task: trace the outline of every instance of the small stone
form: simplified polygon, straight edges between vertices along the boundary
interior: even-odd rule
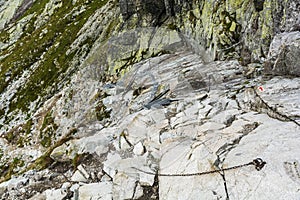
[[[60,162],[65,162],[70,160],[70,159],[66,154],[67,145],[65,144],[62,145],[54,149],[50,156],[53,160]]]
[[[70,191],[74,192],[75,191],[79,189],[80,185],[79,184],[75,184],[70,187]]]
[[[135,191],[133,199],[139,199],[143,196],[144,192],[143,194],[143,189],[140,184],[138,184],[135,189]]]
[[[113,199],[131,199],[134,194],[137,180],[133,177],[132,177],[125,173],[121,172],[120,172],[116,174],[113,180],[114,187],[113,188]]]
[[[117,163],[121,160],[122,160],[119,154],[108,154],[107,159],[103,164],[103,171],[111,177],[114,178],[115,174],[116,174],[115,163]]]
[[[71,187],[72,186],[70,182],[65,182],[62,186],[61,188],[63,189],[67,189]]]
[[[79,198],[77,199],[85,199],[96,200],[96,199],[111,200],[112,198],[112,192],[113,186],[111,182],[102,182],[100,183],[93,183],[84,185],[80,187],[79,188]]]
[[[77,168],[87,180],[88,179],[91,177],[89,175],[82,165],[79,165]]]
[[[142,186],[152,186],[154,183],[154,177],[156,176],[143,173],[140,173],[139,181]]]
[[[214,123],[219,123],[220,125],[218,126],[222,126],[222,124],[223,124],[227,125],[232,123],[235,119],[235,116],[239,114],[240,112],[240,111],[236,109],[231,109],[233,110],[229,110],[223,111],[219,113],[212,117],[211,121],[216,122]]]
[[[139,156],[144,154],[145,150],[144,146],[143,146],[142,142],[139,142],[134,146],[133,151],[134,154]]]
[[[1,183],[0,186],[0,195],[4,189],[5,192],[6,188],[8,190],[13,190],[17,188],[20,188],[20,186],[25,185],[29,180],[28,178],[20,177],[16,177],[18,178],[13,178],[6,182]]]
[[[109,150],[108,146],[100,145],[101,146],[97,146],[95,150],[96,154],[100,156],[103,154],[107,153]]]
[[[92,180],[96,180],[97,177],[96,172],[92,172],[91,171],[90,176]]]
[[[87,180],[82,173],[78,170],[77,169],[71,178],[71,181],[76,182],[87,182]]]
[[[35,195],[28,200],[45,200],[46,199],[46,195],[43,193],[39,193]]]
[[[19,191],[24,194],[25,192],[26,194],[26,189],[25,188],[21,188]]]
[[[97,173],[97,178],[100,179],[102,178],[103,174],[103,172],[101,171]]]
[[[120,136],[120,145],[121,149],[127,149],[131,148],[131,147],[126,139],[122,136],[121,138]]]
[[[51,189],[47,190],[44,192],[46,195],[46,199],[49,200],[61,200],[65,198],[67,194],[67,192],[63,190],[59,189],[55,190],[53,189],[49,190]]]
[[[101,182],[104,182],[111,181],[111,177],[109,177],[109,176],[105,174],[106,175],[104,175],[100,178]]]

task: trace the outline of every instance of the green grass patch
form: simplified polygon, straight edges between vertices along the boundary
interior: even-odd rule
[[[39,136],[41,141],[41,145],[44,147],[50,147],[52,144],[52,139],[54,139],[56,131],[58,127],[55,123],[54,120],[54,118],[52,116],[52,112],[48,112],[44,118],[44,120],[42,126],[40,130],[40,134]]]
[[[0,78],[0,92],[3,92],[8,85],[16,78],[20,77],[23,71],[30,68],[36,61],[41,61],[41,64],[32,73],[27,84],[25,85],[15,93],[14,99],[10,105],[9,113],[19,109],[26,112],[31,102],[36,100],[40,96],[44,102],[45,98],[42,97],[53,95],[57,90],[57,86],[60,82],[59,77],[63,77],[63,75],[68,69],[72,60],[77,53],[76,51],[69,55],[65,55],[67,50],[77,37],[77,33],[82,27],[90,16],[95,12],[95,10],[103,6],[108,1],[100,1],[96,0],[90,1],[79,1],[74,5],[72,5],[72,1],[63,0],[63,6],[57,9],[46,24],[35,30],[33,25],[36,18],[35,16],[27,25],[24,34],[16,43],[11,53],[7,50],[3,51],[0,55],[10,54],[2,60]],[[25,15],[33,13],[40,14],[43,10],[48,0],[44,0],[42,1],[36,1],[32,7],[26,11]],[[86,10],[78,16],[73,16],[71,12],[75,7],[79,9],[86,4]],[[88,38],[80,45],[87,44],[89,48],[94,42],[95,39],[91,38]],[[10,70],[11,74],[9,80],[5,81],[5,73]],[[43,53],[43,59],[40,58]]]

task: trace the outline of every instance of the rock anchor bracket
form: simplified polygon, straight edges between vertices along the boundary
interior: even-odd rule
[[[255,167],[256,170],[259,171],[265,166],[266,162],[264,161],[260,158],[257,158],[252,161],[252,162]]]

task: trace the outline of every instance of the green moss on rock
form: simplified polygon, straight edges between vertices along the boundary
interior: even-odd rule
[[[228,2],[230,9],[235,10],[240,8],[241,6],[245,1],[246,0],[228,0]]]
[[[52,112],[48,112],[44,118],[44,120],[42,126],[40,130],[40,134],[39,137],[41,141],[41,145],[44,147],[48,147],[52,145],[52,140],[54,139],[56,131],[58,127],[55,123],[54,120],[54,118],[52,116]]]
[[[77,52],[72,54],[66,55],[66,50],[74,41],[77,37],[78,32],[95,10],[103,6],[108,1],[86,1],[80,0],[74,6],[71,1],[63,1],[63,5],[59,8],[50,17],[47,23],[36,29],[34,24],[37,17],[33,17],[27,26],[22,37],[16,43],[13,49],[2,51],[0,55],[9,54],[1,61],[0,84],[0,92],[3,92],[8,85],[15,79],[19,77],[26,70],[31,70],[31,75],[27,83],[15,93],[14,98],[9,108],[9,112],[20,110],[24,112],[29,110],[30,103],[41,97],[42,102],[49,96],[53,95],[57,90],[57,83],[60,82],[63,75],[69,68],[73,59]],[[32,7],[24,15],[35,13],[36,16],[42,12],[48,0],[36,1]],[[83,6],[86,6],[85,11],[78,15],[73,14]],[[9,79],[5,81],[5,73],[11,69],[11,75]],[[34,71],[30,68],[35,62],[39,62],[38,66]],[[92,44],[93,41],[86,40],[86,43]]]
[[[30,142],[29,133],[30,135],[31,128],[33,123],[31,119],[25,123],[20,125],[13,128],[9,131],[5,133],[4,133],[3,137],[11,144],[16,145],[19,147],[24,147],[24,146],[29,144]]]
[[[9,31],[3,30],[0,32],[0,42],[4,43],[8,42],[10,38],[10,34],[7,32]]]
[[[4,181],[9,180],[13,174],[17,173],[19,168],[22,168],[25,164],[25,163],[22,159],[18,157],[14,157],[11,161],[9,161],[6,163],[2,163],[2,165],[0,165],[0,183]]]
[[[29,170],[33,169],[40,170],[44,169],[48,166],[54,161],[50,156],[54,149],[60,146],[70,140],[73,139],[73,135],[77,132],[77,129],[76,128],[72,128],[66,135],[57,141],[46,150],[43,155],[36,159],[33,163],[28,166],[22,171],[19,173],[21,174]]]
[[[271,41],[271,38],[273,34],[273,21],[272,4],[273,2],[270,0],[266,1],[265,0],[263,13],[262,20],[263,18],[262,25],[262,32],[261,37],[268,45]]]

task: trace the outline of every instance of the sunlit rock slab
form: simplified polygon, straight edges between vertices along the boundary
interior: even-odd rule
[[[300,128],[292,122],[282,122],[271,118],[265,114],[260,114],[252,112],[239,116],[240,120],[235,121],[242,126],[247,122],[257,122],[259,126],[243,137],[238,143],[230,148],[224,150],[226,155],[222,167],[225,168],[248,163],[257,158],[262,158],[267,164],[258,172],[253,165],[243,167],[235,169],[229,171],[225,171],[226,189],[221,174],[223,172],[197,176],[159,177],[160,183],[160,198],[163,199],[226,199],[226,195],[231,199],[297,199],[299,196],[299,166],[300,158],[298,154],[300,150],[299,144],[300,138],[299,134]],[[209,143],[205,141],[205,136],[200,136],[197,138],[198,142],[189,139],[180,141],[167,142],[163,145],[161,150],[163,155],[160,162],[160,173],[173,174],[184,174],[209,171],[218,169],[214,164],[217,160],[217,156],[222,143],[229,145],[240,136],[235,132],[216,133],[219,137],[211,137]]]

